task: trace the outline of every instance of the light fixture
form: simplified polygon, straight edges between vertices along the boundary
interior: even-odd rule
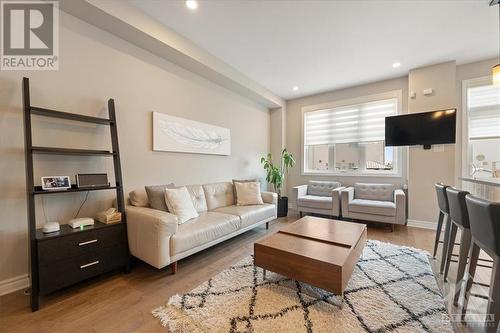
[[[393,68],[399,68],[401,65],[401,63],[399,62],[394,62],[392,65]]]
[[[299,87],[297,86],[293,86],[292,89],[294,91],[298,91],[299,89]]]
[[[195,0],[186,0],[185,3],[186,7],[191,10],[196,10],[198,7],[198,2]]]
[[[499,63],[495,66],[492,69],[492,81],[494,85],[500,85],[500,39],[499,41]],[[491,0],[490,5],[491,6],[497,5],[499,8],[499,35],[500,33],[500,1],[498,0]]]

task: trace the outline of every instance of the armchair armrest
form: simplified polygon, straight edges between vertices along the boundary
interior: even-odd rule
[[[277,193],[264,191],[262,193],[261,191],[261,196],[264,203],[274,204],[277,205],[278,197]]]
[[[294,194],[294,198],[297,199],[300,197],[305,196],[307,193],[307,185],[300,185],[292,188],[293,194]]]
[[[343,216],[348,216],[349,211],[348,206],[349,208],[349,204],[354,198],[354,188],[352,187],[348,187],[341,190],[341,204],[342,212]]]
[[[332,203],[333,215],[339,217],[341,216],[341,190],[345,189],[345,187],[343,185],[332,190],[331,194],[332,198]]]
[[[177,216],[167,212],[144,207],[126,206],[127,220],[127,230],[130,253],[155,267],[160,268],[164,267],[170,263],[170,237],[177,232],[178,222]]]
[[[406,224],[406,199],[404,191],[400,189],[396,189],[394,192],[394,202],[396,205],[396,224]]]

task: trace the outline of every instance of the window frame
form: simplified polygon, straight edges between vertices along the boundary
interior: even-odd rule
[[[332,108],[342,107],[359,104],[394,98],[397,100],[397,115],[404,114],[402,107],[402,90],[393,90],[387,92],[334,101],[320,104],[304,106],[301,110],[301,157],[300,155],[301,173],[302,176],[323,176],[346,177],[381,177],[398,178],[402,177],[403,170],[403,151],[402,147],[394,147],[394,167],[392,171],[370,170],[366,170],[358,172],[346,171],[322,171],[318,170],[314,171],[306,170],[305,167],[306,162],[304,140],[304,126],[305,114],[309,112]]]
[[[461,168],[460,172],[463,177],[471,177],[469,167],[469,161],[472,161],[471,150],[470,152],[469,145],[470,140],[469,137],[469,119],[468,96],[468,89],[471,88],[492,84],[492,75],[487,75],[489,76],[484,76],[470,79],[462,80],[462,90],[461,121],[462,125],[461,132],[461,150],[462,154],[461,161]]]

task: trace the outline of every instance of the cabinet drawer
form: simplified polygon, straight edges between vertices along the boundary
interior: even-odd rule
[[[46,294],[100,274],[125,265],[127,260],[127,248],[124,243],[115,245],[102,250],[88,252],[79,256],[50,263],[43,265],[39,265],[39,284],[41,294]]]
[[[102,250],[106,248],[122,244],[126,244],[126,233],[123,224],[95,230],[84,231],[62,237],[40,241],[37,243],[39,262],[42,266],[62,260],[83,255],[87,253],[91,253]]]

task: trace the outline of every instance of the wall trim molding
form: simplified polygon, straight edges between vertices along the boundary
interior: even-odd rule
[[[8,294],[14,292],[18,290],[28,288],[30,285],[30,281],[29,276],[28,274],[24,274],[19,276],[0,281],[0,296]]]
[[[407,226],[426,229],[436,230],[436,222],[426,221],[414,220],[408,219],[407,224]]]

